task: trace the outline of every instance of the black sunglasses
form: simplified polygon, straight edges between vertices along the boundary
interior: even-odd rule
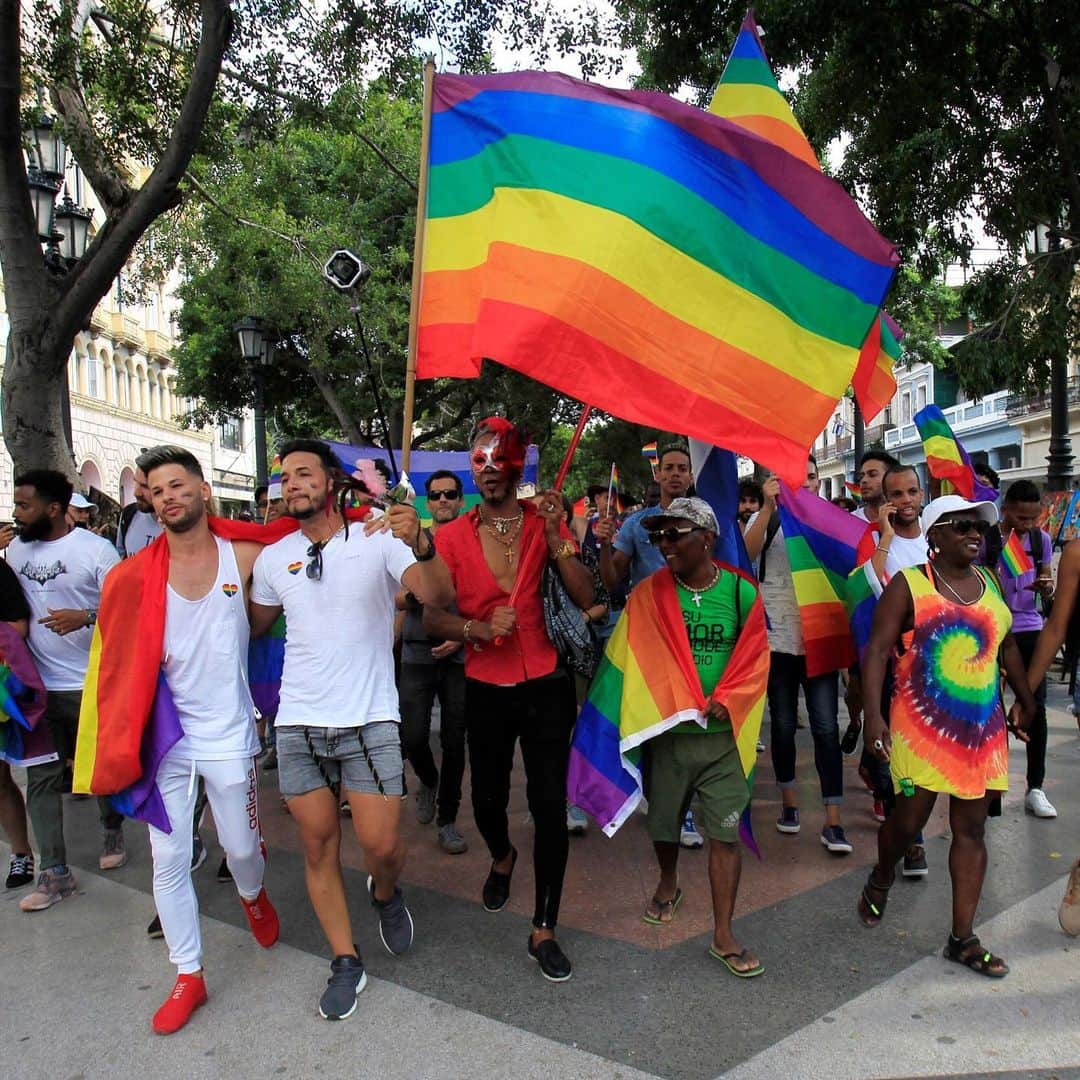
[[[312,560],[307,564],[305,572],[308,579],[314,581],[321,581],[323,570],[322,550],[325,544],[316,542],[309,546],[306,554]]]
[[[455,500],[460,497],[456,490],[447,491],[445,490],[433,490],[429,492],[427,497],[429,501]]]
[[[981,537],[986,535],[990,528],[990,524],[983,519],[955,519],[939,520],[936,525],[950,527],[956,535],[962,536],[974,531]]]
[[[658,545],[664,540],[674,543],[693,532],[706,531],[700,527],[692,526],[679,527],[669,526],[664,528],[648,531],[648,539],[651,544]]]

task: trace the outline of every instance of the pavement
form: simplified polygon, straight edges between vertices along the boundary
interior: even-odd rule
[[[948,821],[941,805],[927,830],[928,879],[897,883],[883,925],[867,931],[855,917],[855,902],[874,855],[875,822],[853,758],[846,759],[844,823],[856,853],[831,857],[818,841],[822,818],[809,731],[798,732],[802,833],[783,837],[773,828],[779,804],[767,750],[759,759],[752,816],[763,859],[746,854],[734,932],[758,953],[768,970],[757,980],[737,981],[707,954],[712,922],[704,851],[683,851],[679,875],[686,898],[669,928],[650,927],[639,916],[656,883],[655,866],[640,815],[609,840],[594,828],[572,844],[558,937],[576,966],[571,982],[549,985],[526,956],[533,893],[530,859],[519,861],[509,906],[496,916],[483,912],[478,894],[489,863],[466,801],[457,822],[472,846],[460,857],[439,852],[434,825],[419,827],[410,801],[402,817],[410,854],[402,883],[418,930],[413,950],[397,959],[384,951],[365,892],[363,859],[345,818],[342,852],[356,940],[371,976],[355,1016],[336,1025],[320,1020],[315,1007],[328,974],[324,940],[306,897],[298,835],[276,794],[276,773],[261,777],[262,824],[269,851],[267,888],[282,917],[281,942],[267,951],[252,941],[233,886],[214,880],[221,853],[210,821],[203,827],[211,857],[195,875],[202,913],[209,1002],[183,1031],[166,1039],[152,1035],[148,1022],[174,981],[164,944],[145,937],[154,913],[146,829],[127,824],[128,865],[115,872],[98,871],[99,832],[93,800],[67,801],[68,854],[81,886],[78,895],[41,914],[19,912],[19,890],[0,893],[0,1043],[5,1078],[34,1078],[174,1077],[567,1078],[892,1078],[911,1077],[1080,1078],[1080,941],[1063,935],[1055,916],[1068,871],[1080,848],[1080,735],[1061,686],[1051,687],[1047,793],[1060,812],[1057,821],[1038,821],[1023,812],[1024,750],[1014,745],[1003,815],[988,824],[989,868],[976,929],[1013,969],[1004,981],[981,978],[940,957],[949,926]],[[511,798],[511,836],[525,854],[530,831],[519,763]]]

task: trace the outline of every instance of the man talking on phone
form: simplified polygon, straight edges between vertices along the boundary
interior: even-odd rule
[[[1002,585],[1004,599],[1013,614],[1013,633],[1026,666],[1030,667],[1044,619],[1040,607],[1054,596],[1054,584],[1051,572],[1052,541],[1048,533],[1037,525],[1042,508],[1039,490],[1031,480],[1019,480],[1010,485],[1005,495],[999,522],[1000,538],[995,545],[993,532],[987,536],[986,565],[997,568]],[[1056,818],[1057,812],[1043,791],[1047,740],[1046,696],[1047,685],[1045,676],[1033,690],[1037,708],[1027,744],[1027,792],[1025,798],[1025,812],[1044,819]],[[1012,534],[1016,532],[1025,551],[1030,554],[1033,568],[1017,576],[1005,572],[1000,553]]]

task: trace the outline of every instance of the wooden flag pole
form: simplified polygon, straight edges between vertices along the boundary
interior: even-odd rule
[[[414,417],[418,324],[426,218],[433,77],[435,69],[433,61],[429,59],[425,62],[423,70],[423,105],[419,165],[418,190],[411,291],[401,456],[402,470],[408,472],[410,465],[411,447]]]

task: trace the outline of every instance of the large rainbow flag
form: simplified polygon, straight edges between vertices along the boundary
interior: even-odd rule
[[[842,188],[817,170],[728,121],[658,93],[611,89],[549,72],[475,76],[435,75],[421,294],[419,300],[418,377],[475,377],[488,357],[621,418],[666,431],[675,415],[684,433],[749,455],[795,481],[802,476],[807,448],[826,424],[857,365],[859,352],[895,273],[898,257]]]
[[[569,800],[587,811],[610,837],[625,821],[642,798],[641,749],[644,742],[686,720],[701,723],[706,702],[692,656],[672,574],[662,569],[635,586],[613,633],[576,724],[567,782]],[[729,713],[742,767],[751,791],[768,676],[769,656],[764,609],[759,595],[747,615],[730,661],[711,699],[724,705]],[[748,808],[741,825],[742,836],[752,846]],[[720,562],[719,567],[753,583],[752,577]]]
[[[133,557],[116,566],[105,578],[83,691],[74,767],[73,790],[81,793],[116,796],[115,803],[124,812],[170,832],[156,787],[156,765],[183,734],[161,668],[170,552],[164,534]],[[297,520],[285,516],[265,525],[210,517],[210,531],[226,539],[270,544],[298,528]]]
[[[848,577],[855,565],[857,547],[866,529],[866,524],[806,488],[793,489],[784,484],[778,506],[785,547],[792,573],[792,580],[801,620],[808,676],[813,676],[848,668],[855,661],[855,653],[845,600]]]
[[[813,168],[820,170],[820,163],[776,80],[761,41],[761,33],[752,14],[748,9],[709,107],[709,112],[727,119],[777,145]],[[872,420],[889,402],[897,391],[893,365],[900,355],[899,339],[903,336],[894,322],[882,311],[882,317],[866,336],[851,383],[865,420]]]
[[[956,437],[939,406],[931,403],[915,414],[913,419],[923,443],[927,467],[930,475],[941,482],[941,493],[945,494],[954,491],[969,501],[997,501],[998,491],[977,481],[973,464],[967,452]]]

